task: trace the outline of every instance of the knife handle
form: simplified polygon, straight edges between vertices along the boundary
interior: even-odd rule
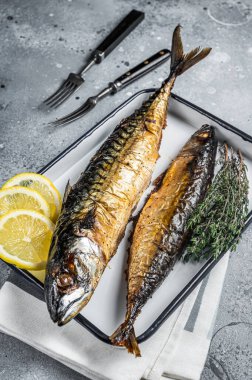
[[[109,85],[113,88],[112,92],[113,94],[117,92],[121,89],[132,83],[134,81],[145,75],[166,61],[170,58],[170,54],[171,54],[170,50],[166,49],[163,49],[149,58],[145,60],[141,63],[125,73]]]
[[[118,45],[123,39],[129,35],[144,18],[144,13],[136,10],[132,10],[117,26],[101,44],[96,49],[93,54],[94,61],[98,64],[102,62],[104,58],[110,54]]]

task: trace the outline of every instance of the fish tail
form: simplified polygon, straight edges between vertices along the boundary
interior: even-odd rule
[[[196,64],[203,59],[210,53],[211,49],[209,47],[201,49],[200,47],[195,48],[185,55],[182,42],[181,35],[181,26],[178,24],[174,31],[172,40],[171,63],[171,74],[178,76],[182,74],[191,67]]]
[[[141,357],[141,353],[138,345],[133,326],[128,327],[130,326],[125,322],[110,336],[110,339],[113,345],[127,348],[128,352],[134,354],[136,358],[137,357]]]

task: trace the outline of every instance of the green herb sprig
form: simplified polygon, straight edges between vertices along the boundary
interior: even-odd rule
[[[204,199],[198,206],[188,221],[187,226],[191,231],[191,238],[183,259],[185,261],[199,261],[213,256],[215,259],[222,253],[229,249],[234,250],[237,244],[248,213],[248,197],[249,183],[246,172],[247,170],[241,152],[235,153],[232,149],[229,153],[226,143],[222,148],[220,161],[221,167],[210,186]]]

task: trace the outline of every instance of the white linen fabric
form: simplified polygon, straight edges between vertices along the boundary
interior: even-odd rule
[[[133,355],[129,355],[126,350],[109,346],[99,340],[74,321],[60,328],[51,322],[45,303],[25,291],[10,281],[6,282],[0,290],[0,331],[15,337],[68,366],[93,380],[163,380],[167,379],[188,380],[199,380],[201,375],[208,352],[228,262],[229,254],[226,254],[210,273],[182,304],[176,310],[153,336],[141,345],[142,357],[136,359]]]

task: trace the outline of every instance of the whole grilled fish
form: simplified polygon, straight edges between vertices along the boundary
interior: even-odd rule
[[[157,91],[137,110],[129,117],[121,122],[95,155],[75,185],[66,189],[62,210],[54,234],[50,250],[45,283],[45,296],[49,312],[53,321],[63,325],[73,318],[89,301],[109,261],[115,253],[122,238],[129,219],[143,192],[148,187],[157,158],[162,135],[162,130],[165,126],[169,96],[177,76],[201,60],[209,53],[210,49],[195,49],[188,54],[184,56],[180,35],[180,26],[175,29],[173,36],[171,64],[171,71],[169,77]]]
[[[125,321],[111,337],[112,344],[126,347],[132,353],[140,357],[140,351],[136,339],[133,325],[143,306],[166,277],[182,254],[184,248],[188,238],[188,231],[185,224],[198,203],[202,200],[211,181],[213,174],[217,143],[213,127],[205,126],[195,133],[185,145],[159,181],[142,210],[134,229],[129,257],[127,309]]]

